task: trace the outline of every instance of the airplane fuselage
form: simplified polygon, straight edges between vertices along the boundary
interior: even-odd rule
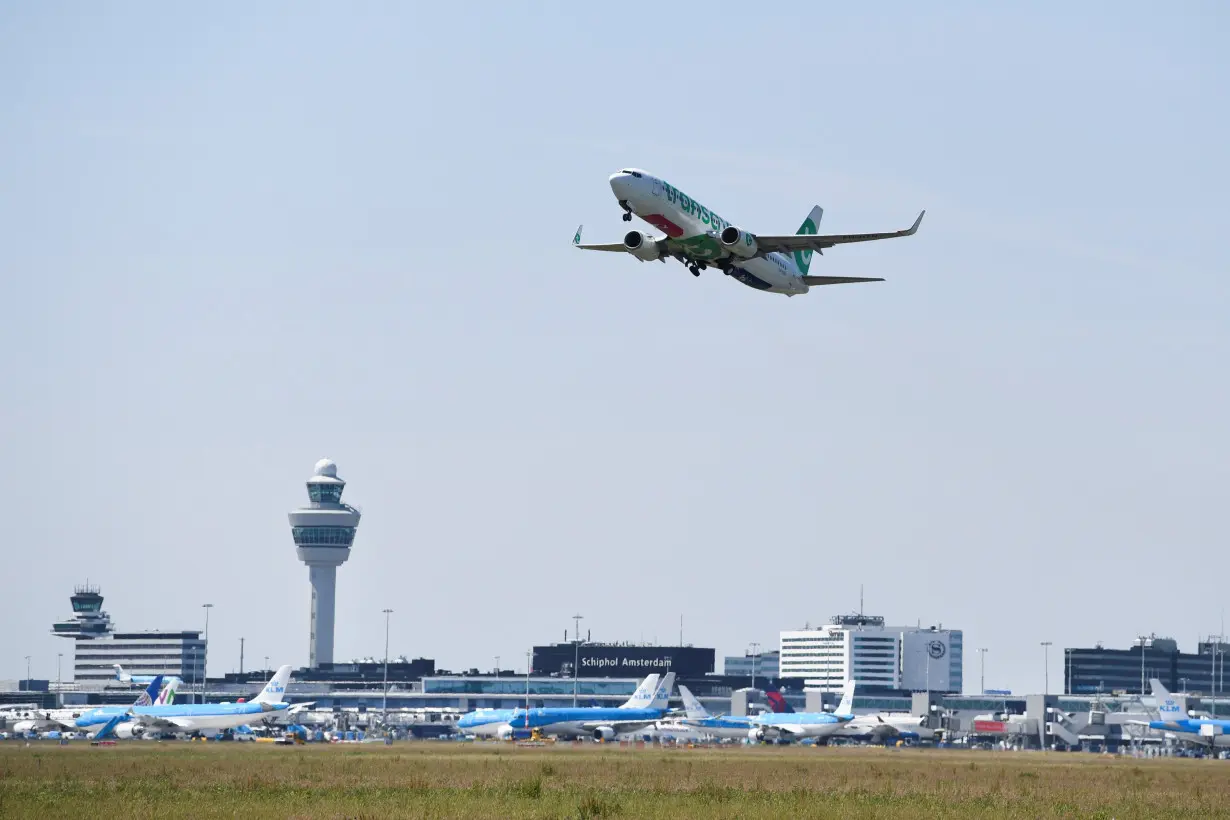
[[[144,723],[172,719],[181,723],[177,731],[188,732],[209,729],[228,729],[270,717],[288,708],[289,704],[285,703],[263,705],[257,702],[235,704],[209,704],[130,707],[103,707],[83,715],[74,722],[78,728],[92,728],[101,726],[116,715],[131,713],[131,720]]]
[[[731,223],[674,186],[643,171],[636,170],[616,173],[610,177],[611,189],[622,207],[681,244],[686,261],[705,264],[719,262],[728,267],[730,275],[749,287],[790,296],[807,293],[809,289],[791,255],[771,253],[749,259],[731,257],[717,237]]]
[[[631,724],[651,725],[663,717],[665,709],[613,707],[559,707],[530,709],[528,715],[524,709],[506,710],[481,710],[464,715],[457,723],[458,729],[475,736],[506,737],[514,734],[527,734],[536,729],[545,735],[569,738],[591,736],[595,727],[609,722],[615,727],[627,727]],[[616,728],[615,734],[633,730],[629,728]]]
[[[766,713],[750,718],[749,723],[763,731],[766,737],[782,736],[795,739],[828,737],[833,735],[847,722],[851,719],[849,715],[843,716],[825,712],[823,713]]]

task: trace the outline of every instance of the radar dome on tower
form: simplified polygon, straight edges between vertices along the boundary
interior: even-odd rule
[[[325,476],[333,478],[337,478],[337,466],[333,461],[327,458],[323,458],[315,464],[314,473],[315,476]]]

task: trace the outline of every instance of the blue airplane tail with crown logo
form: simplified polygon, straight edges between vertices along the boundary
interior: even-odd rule
[[[269,704],[277,704],[283,702],[286,688],[288,684],[292,667],[288,665],[281,665],[259,694],[252,701],[256,703]]]
[[[620,708],[648,708],[653,701],[661,676],[655,673],[648,676],[640,683],[631,697],[623,704]]]

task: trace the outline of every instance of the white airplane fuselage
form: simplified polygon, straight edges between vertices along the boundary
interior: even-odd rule
[[[868,738],[891,738],[897,736],[918,740],[933,740],[936,736],[935,730],[927,727],[923,717],[905,714],[886,713],[882,714],[857,715],[848,723],[840,727],[834,736],[843,737]]]
[[[732,224],[668,183],[647,173],[638,170],[615,173],[610,178],[610,185],[621,207],[684,245],[687,259],[701,264],[723,260],[730,265],[730,275],[749,287],[790,296],[807,293],[809,289],[792,257],[781,253],[769,253],[750,259],[732,258],[722,246],[717,234]]]

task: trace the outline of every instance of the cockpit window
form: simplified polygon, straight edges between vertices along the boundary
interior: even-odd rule
[[[624,173],[629,174],[636,178],[641,178],[644,176],[640,172],[635,170],[629,169],[624,169],[619,173]]]

